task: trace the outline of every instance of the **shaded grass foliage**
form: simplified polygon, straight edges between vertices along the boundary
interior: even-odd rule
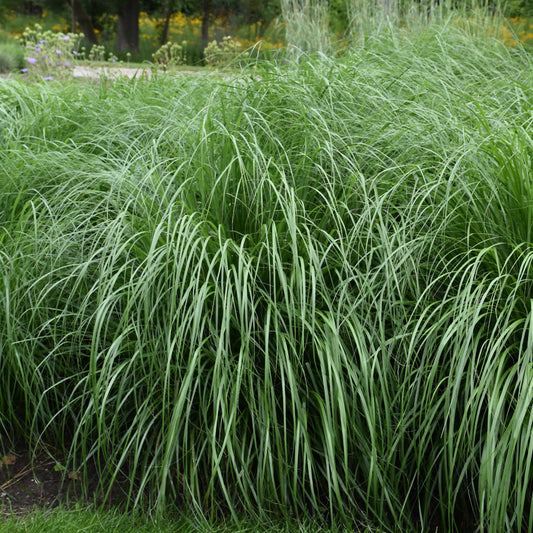
[[[13,81],[0,85],[0,373],[0,428],[5,444],[20,438],[64,450],[68,468],[82,470],[89,461],[97,465],[102,493],[125,474],[129,501],[159,511],[177,505],[212,518],[241,515],[302,517],[395,530],[531,530],[533,526],[531,465],[533,456],[532,139],[533,80],[529,56],[481,36],[470,35],[446,23],[414,34],[388,29],[337,61],[321,57],[284,68],[263,65],[258,73],[223,81],[210,77],[157,77],[150,81],[92,85],[26,85]]]
[[[155,520],[141,514],[124,513],[117,509],[111,510],[103,510],[79,506],[72,508],[60,507],[50,511],[35,511],[23,517],[10,517],[3,519],[0,523],[0,533],[47,533],[51,531],[58,533],[69,533],[73,531],[82,531],[86,533],[129,533],[133,531],[142,533],[263,533],[274,531],[281,533],[292,533],[296,531],[303,533],[321,533],[334,531],[330,529],[325,530],[316,524],[305,522],[297,524],[282,523],[262,525],[255,522],[227,523],[209,524],[192,520],[186,517],[178,516],[174,513],[162,519]]]

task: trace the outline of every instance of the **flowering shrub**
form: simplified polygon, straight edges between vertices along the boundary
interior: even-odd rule
[[[171,66],[175,66],[186,63],[185,53],[184,42],[181,44],[168,42],[162,46],[152,55],[152,59],[155,64],[159,66],[165,71]]]
[[[79,44],[84,34],[78,34],[47,31],[43,31],[43,27],[37,24],[33,28],[27,27],[23,33],[22,39],[25,50],[26,65],[22,70],[29,78],[36,79],[50,80],[56,78],[64,78],[70,76],[73,66],[73,62],[78,52]]]
[[[238,41],[229,36],[225,36],[221,42],[213,41],[208,44],[204,50],[204,54],[206,63],[211,66],[217,66],[219,67],[227,65],[236,59],[242,52],[242,46]]]

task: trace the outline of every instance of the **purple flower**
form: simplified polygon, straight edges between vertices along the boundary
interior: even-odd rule
[[[69,41],[70,39],[71,38],[67,35],[65,35],[65,36],[61,38],[61,39],[65,41]]]
[[[27,68],[23,68],[22,71],[22,73],[27,73],[29,69]]]
[[[42,44],[49,42],[46,40],[40,40],[39,43]]]
[[[60,55],[61,53],[61,51],[56,49],[55,51],[57,55]]]
[[[27,58],[27,62],[31,64],[35,64],[37,61],[38,60],[32,57],[28,57],[30,58]]]
[[[64,66],[69,67],[71,66],[71,63],[67,61],[64,63]]]
[[[56,66],[60,67],[62,63],[61,62],[57,62],[56,65]]]
[[[48,81],[53,80],[53,77],[51,76],[47,76],[49,77],[43,77],[43,80]]]
[[[74,50],[73,52],[72,50],[72,54],[74,55],[78,55],[78,52]]]
[[[35,49],[36,52],[40,52],[42,51],[41,48],[36,46]]]

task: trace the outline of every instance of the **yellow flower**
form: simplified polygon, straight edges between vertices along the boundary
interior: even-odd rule
[[[170,25],[173,26],[183,27],[187,25],[188,21],[187,17],[181,12],[177,13],[174,13],[171,17],[170,21]]]

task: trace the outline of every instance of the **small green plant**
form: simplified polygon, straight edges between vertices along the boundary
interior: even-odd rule
[[[108,53],[104,45],[93,45],[87,53],[87,48],[82,47],[80,56],[94,62],[108,62],[115,63],[119,61],[116,55],[112,53]]]
[[[90,50],[88,55],[88,59],[91,61],[105,61],[105,53],[106,51],[104,46],[102,45],[94,45]]]
[[[44,31],[40,24],[36,24],[32,27],[27,27],[23,33],[22,39],[24,47],[26,60],[26,65],[21,71],[31,78],[49,80],[56,78],[64,78],[69,76],[72,70],[73,63],[78,53],[78,48],[83,35],[71,33],[65,34],[60,32]]]
[[[242,48],[241,44],[230,36],[225,36],[221,42],[213,41],[208,44],[204,50],[204,54],[207,65],[212,66],[221,67],[226,66],[235,60],[242,52]]]
[[[161,46],[156,52],[152,54],[152,59],[155,65],[166,71],[169,67],[184,64],[186,60],[184,41],[181,45],[177,43],[168,42]]]
[[[66,467],[60,463],[58,462],[56,462],[54,466],[54,471],[57,472],[61,472],[61,473],[66,471]]]

